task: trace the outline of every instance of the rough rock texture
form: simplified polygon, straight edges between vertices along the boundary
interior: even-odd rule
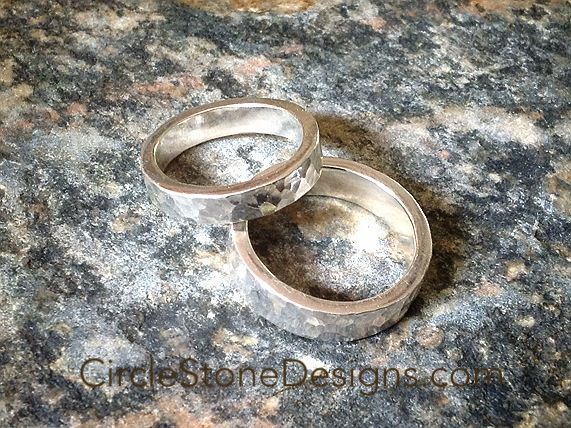
[[[478,426],[482,425],[563,426],[569,421],[569,333],[571,185],[570,38],[571,7],[568,1],[342,1],[338,0],[278,2],[273,0],[68,2],[0,0],[0,426],[104,426],[275,425]],[[297,338],[254,316],[233,287],[226,228],[183,224],[163,216],[148,202],[137,161],[142,140],[161,122],[191,105],[244,95],[281,98],[300,103],[318,116],[325,153],[345,156],[377,168],[401,182],[415,196],[427,214],[433,232],[434,256],[424,286],[402,322],[373,338],[345,345],[328,344]],[[316,386],[251,386],[137,387],[127,382],[90,389],[81,380],[79,370],[86,358],[99,357],[103,364],[90,366],[89,380],[105,376],[107,368],[147,365],[151,357],[158,367],[178,367],[179,358],[191,357],[214,368],[279,367],[284,358],[303,360],[308,368],[359,370],[355,384]],[[417,386],[388,384],[369,396],[372,370],[357,378],[365,368],[417,368]],[[448,377],[454,368],[500,367],[505,381],[454,387]],[[450,384],[443,389],[430,383],[431,372],[445,366],[437,378]],[[242,161],[265,157],[240,151]]]

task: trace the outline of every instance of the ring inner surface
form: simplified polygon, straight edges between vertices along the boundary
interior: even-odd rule
[[[380,183],[341,169],[323,168],[321,177],[310,193],[295,203],[269,216],[249,221],[248,230],[252,246],[263,264],[280,280],[289,286],[312,296],[333,301],[358,301],[375,296],[389,289],[403,277],[410,267],[415,255],[415,234],[413,225],[407,211],[387,187]]]
[[[164,171],[170,162],[186,150],[204,142],[224,137],[245,134],[263,134],[286,138],[298,144],[302,141],[303,131],[301,123],[293,114],[282,108],[271,106],[247,105],[219,107],[192,115],[181,122],[166,130],[159,138],[155,148],[155,155],[159,168]]]

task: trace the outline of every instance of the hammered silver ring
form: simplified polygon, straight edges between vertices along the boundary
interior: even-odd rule
[[[296,104],[286,101],[258,98],[240,98],[207,104],[184,112],[168,121],[149,137],[142,148],[141,161],[146,186],[151,200],[166,213],[179,218],[188,218],[200,223],[230,223],[253,219],[270,214],[294,202],[310,190],[319,178],[321,170],[321,149],[317,124],[313,116]],[[167,176],[164,172],[170,162],[187,149],[213,139],[244,134],[263,134],[283,137],[299,144],[297,151],[287,161],[271,167],[245,182],[221,186],[202,186],[179,182]]]
[[[385,291],[366,299],[351,301],[339,301],[327,300],[306,294],[279,280],[263,263],[253,249],[248,232],[248,222],[241,222],[233,225],[232,236],[237,255],[236,270],[251,306],[257,313],[276,325],[297,335],[315,339],[338,341],[351,341],[373,335],[389,327],[401,319],[418,293],[422,279],[428,267],[432,252],[432,244],[429,226],[424,214],[414,198],[399,184],[387,176],[367,166],[348,160],[324,157],[321,178],[307,195],[326,196],[351,202],[376,215],[392,218],[397,231],[404,239],[413,241],[414,254],[410,265],[402,277]]]

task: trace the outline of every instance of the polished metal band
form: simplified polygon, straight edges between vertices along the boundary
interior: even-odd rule
[[[248,233],[248,221],[233,225],[233,240],[237,251],[238,271],[244,282],[247,295],[255,311],[278,326],[298,335],[325,340],[354,340],[372,335],[394,324],[402,317],[417,294],[422,279],[429,264],[432,249],[431,236],[427,220],[413,197],[399,184],[385,175],[359,163],[335,158],[324,158],[322,176],[309,194],[338,198],[352,202],[379,216],[389,220],[391,229],[403,237],[414,241],[414,255],[409,268],[400,280],[382,293],[364,300],[343,302],[325,300],[302,293],[277,279],[261,261],[253,250]]]
[[[229,223],[252,219],[267,215],[292,203],[310,190],[319,178],[321,170],[321,150],[317,125],[315,119],[298,105],[286,101],[252,98],[241,98],[213,103],[189,110],[170,120],[160,127],[145,143],[142,150],[142,167],[147,188],[152,201],[169,214],[179,217],[190,218],[201,223]],[[291,158],[262,172],[249,181],[225,186],[201,186],[182,183],[168,177],[164,172],[169,163],[188,148],[216,138],[253,133],[280,136],[299,143],[299,147]]]

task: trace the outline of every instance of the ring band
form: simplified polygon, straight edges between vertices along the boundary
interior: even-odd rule
[[[201,223],[230,223],[257,218],[270,214],[294,202],[310,190],[319,178],[321,170],[321,152],[318,129],[315,119],[298,105],[286,101],[256,98],[240,98],[213,103],[186,111],[163,124],[144,144],[141,156],[145,182],[151,200],[167,213],[177,217],[189,218]],[[164,172],[169,163],[187,149],[209,140],[229,136],[254,133],[283,137],[299,143],[298,149],[290,159],[263,171],[249,181],[223,186],[204,186],[182,183],[168,177]]]
[[[403,237],[414,240],[414,254],[411,264],[403,277],[385,291],[367,299],[347,302],[326,300],[306,294],[287,285],[274,276],[254,252],[248,233],[248,221],[233,224],[232,233],[238,261],[238,273],[244,281],[247,297],[256,312],[278,326],[295,334],[310,338],[348,341],[370,336],[394,324],[402,317],[417,294],[431,258],[432,246],[429,224],[415,199],[399,184],[387,176],[373,169],[355,162],[333,158],[323,158],[322,176],[308,195],[327,196],[349,201],[364,208],[373,214],[389,219],[391,227]],[[402,222],[403,216],[408,216],[408,221]]]

